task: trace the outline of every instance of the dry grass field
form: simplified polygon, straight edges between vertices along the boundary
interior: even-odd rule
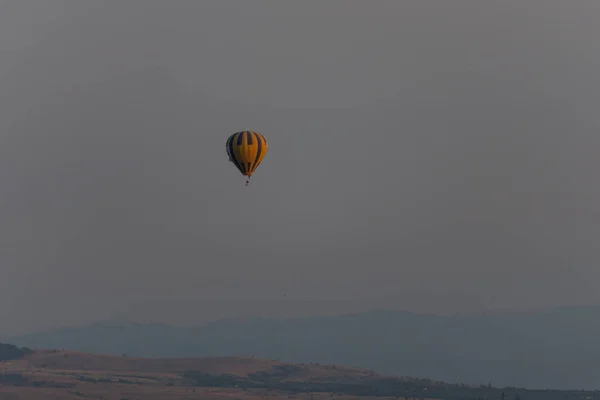
[[[285,375],[285,382],[321,382],[354,379],[367,379],[376,375],[371,372],[338,366],[289,364],[276,361],[251,358],[224,357],[216,358],[180,358],[174,359],[136,358],[90,354],[71,351],[39,350],[24,358],[0,363],[0,373],[5,379],[0,385],[0,400],[36,400],[41,399],[72,400],[93,399],[116,400],[173,400],[196,399],[233,400],[271,400],[275,399],[338,400],[368,399],[370,396],[355,396],[326,392],[285,391],[266,388],[212,387],[198,384],[185,375],[191,371],[195,374],[220,375],[244,378],[257,373]],[[28,383],[18,383],[19,379],[26,379]]]
[[[141,358],[84,353],[72,351],[19,349],[10,345],[4,345],[0,355],[4,361],[0,363],[0,400],[83,400],[87,399],[118,400],[190,400],[194,399],[229,400],[430,400],[600,400],[600,391],[586,391],[530,390],[519,388],[494,388],[489,385],[452,384],[425,379],[385,376],[369,371],[335,365],[295,364],[249,357],[177,358]]]

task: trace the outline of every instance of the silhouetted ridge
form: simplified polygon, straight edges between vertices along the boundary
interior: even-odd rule
[[[34,353],[31,349],[24,347],[20,348],[12,344],[0,343],[0,361],[6,361],[18,359],[22,358],[29,354]]]

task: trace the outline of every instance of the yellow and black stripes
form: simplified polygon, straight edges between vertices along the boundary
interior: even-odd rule
[[[233,134],[226,140],[226,150],[230,160],[240,171],[244,175],[250,177],[258,167],[264,158],[268,150],[268,142],[262,134],[252,131],[241,131]]]

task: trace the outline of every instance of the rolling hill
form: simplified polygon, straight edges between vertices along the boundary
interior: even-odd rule
[[[26,351],[12,359],[0,362],[0,399],[20,400],[56,399],[69,400],[88,398],[92,399],[121,400],[144,399],[150,400],[163,399],[277,400],[281,399],[312,400],[356,400],[377,398],[382,399],[444,399],[449,400],[502,399],[555,400],[600,399],[600,392],[566,391],[539,391],[514,388],[495,388],[490,385],[477,385],[451,384],[430,380],[380,375],[371,371],[332,365],[286,363],[278,361],[248,357],[161,358],[145,358],[84,353],[75,351],[34,349]]]
[[[72,327],[9,338],[5,341],[32,348],[59,348],[88,352],[145,357],[253,356],[299,363],[319,362],[371,369],[379,373],[419,377],[472,384],[491,382],[496,385],[534,388],[573,389],[595,389],[600,387],[600,308],[562,308],[539,313],[448,317],[392,311],[376,311],[341,316],[281,319],[267,318],[238,318],[222,320],[200,326],[178,327],[161,324],[146,324],[104,321],[85,326]]]

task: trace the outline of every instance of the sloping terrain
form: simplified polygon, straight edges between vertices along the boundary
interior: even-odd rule
[[[498,389],[487,385],[474,386],[450,384],[423,379],[383,376],[370,371],[343,367],[337,365],[295,364],[249,357],[171,358],[141,358],[95,354],[60,350],[35,350],[24,354],[21,358],[0,362],[0,399],[18,400],[57,399],[65,400],[82,399],[128,400],[139,399],[189,399],[274,400],[282,399],[315,400],[365,400],[376,397],[380,399],[441,399],[452,400],[517,398],[532,400],[600,400],[600,392],[570,391],[539,391],[511,388]]]
[[[600,307],[558,309],[535,313],[469,316],[440,316],[391,311],[379,311],[327,317],[291,318],[237,318],[217,321],[199,326],[180,327],[156,323],[138,323],[119,321],[101,321],[90,325],[57,329],[4,339],[10,343],[31,348],[60,348],[85,352],[142,357],[196,357],[251,356],[268,359],[280,359],[288,362],[334,364],[364,368],[387,374],[423,377],[450,382],[476,384],[491,382],[498,386],[514,386],[544,389],[595,389],[599,387],[600,365]]]
[[[253,372],[271,369],[277,362],[259,359],[235,357],[193,358],[142,358],[85,353],[72,351],[38,350],[34,355],[15,362],[16,366],[20,363],[35,368],[41,368],[55,370],[103,371],[112,372],[135,371],[145,373],[181,373],[192,370],[215,374],[223,374],[228,373],[243,376]]]
[[[297,365],[249,357],[173,358],[139,358],[123,356],[115,356],[56,350],[38,350],[19,359],[0,363],[0,399],[78,399],[85,398],[108,399],[226,399],[262,399],[270,397],[318,399],[333,397],[329,394],[299,390],[274,390],[263,382],[269,377],[273,384],[289,382],[332,382],[372,377],[373,372],[335,366]],[[347,394],[338,394],[337,398],[349,400],[358,397]]]

